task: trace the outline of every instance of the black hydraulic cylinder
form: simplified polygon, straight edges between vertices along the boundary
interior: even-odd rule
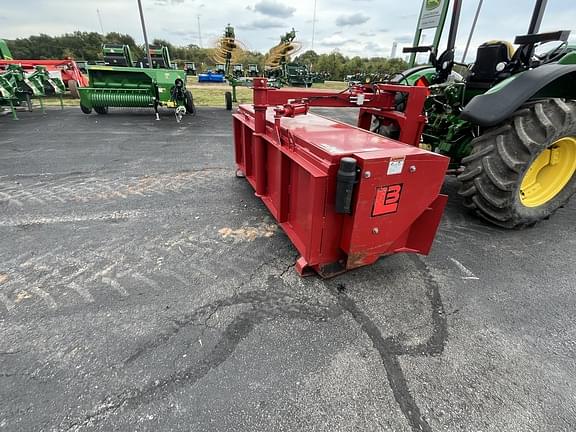
[[[339,169],[337,175],[336,197],[335,202],[335,209],[336,213],[347,214],[351,213],[351,207],[354,184],[356,183],[356,169],[357,165],[356,160],[350,157],[343,157],[340,161]]]

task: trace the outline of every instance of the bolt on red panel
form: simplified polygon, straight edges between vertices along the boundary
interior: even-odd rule
[[[400,252],[429,253],[446,201],[446,196],[439,194],[448,164],[448,158],[361,129],[314,114],[293,115],[300,110],[304,114],[308,109],[272,108],[267,106],[266,88],[259,82],[255,82],[255,92],[259,92],[255,106],[241,105],[234,115],[234,137],[236,164],[301,254],[296,267],[300,274],[312,269],[323,276],[331,276],[344,271],[372,263],[382,256]],[[290,112],[290,119],[282,116]]]

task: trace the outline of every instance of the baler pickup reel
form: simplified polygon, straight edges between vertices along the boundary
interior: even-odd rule
[[[301,256],[296,262],[296,270],[302,275],[315,271],[323,277],[330,277],[345,271],[373,263],[382,256],[403,252],[427,254],[430,250],[447,198],[439,193],[449,159],[419,148],[421,133],[427,118],[423,115],[423,106],[428,93],[428,88],[385,84],[353,87],[345,91],[277,89],[269,88],[265,78],[255,78],[254,83],[254,105],[240,105],[234,116],[235,157],[238,170],[243,174],[291,240]],[[309,112],[309,107],[359,107],[358,127],[352,126]],[[395,122],[401,127],[398,141],[369,132],[373,116]],[[408,101],[403,112],[395,110],[395,99],[400,92]]]

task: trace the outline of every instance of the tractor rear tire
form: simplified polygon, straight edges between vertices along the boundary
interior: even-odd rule
[[[85,107],[84,105],[80,104],[81,111],[85,114],[91,114],[92,110],[92,108]]]
[[[80,98],[80,95],[78,89],[78,84],[76,80],[68,80],[67,85],[68,85],[68,89],[70,93],[70,94],[73,98],[78,99]]]
[[[225,100],[226,110],[231,111],[232,109],[232,93],[230,92],[225,92]]]
[[[94,111],[99,114],[102,115],[108,114],[108,107],[106,106],[102,106],[104,107],[94,107]]]
[[[557,210],[565,204],[576,191],[576,102],[559,99],[551,99],[526,104],[509,119],[472,140],[473,148],[471,155],[463,159],[465,170],[458,178],[462,183],[459,193],[464,199],[464,204],[482,218],[498,226],[511,229],[518,229],[531,226],[542,220],[547,219]],[[536,178],[537,182],[529,182]]]
[[[192,94],[189,90],[185,90],[185,100],[184,104],[186,109],[187,114],[195,114],[196,110],[193,100],[193,98]]]

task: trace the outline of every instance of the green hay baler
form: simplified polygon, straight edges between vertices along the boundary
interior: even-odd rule
[[[159,120],[158,107],[162,106],[174,109],[178,123],[185,113],[194,113],[195,109],[191,92],[186,89],[186,73],[182,70],[103,66],[89,66],[88,71],[90,86],[78,89],[80,94],[80,108],[86,114],[90,114],[93,110],[99,114],[108,114],[108,107],[147,107],[154,108],[157,120]]]

